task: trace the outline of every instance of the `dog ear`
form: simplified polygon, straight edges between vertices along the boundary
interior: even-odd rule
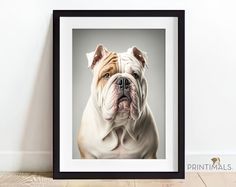
[[[143,66],[144,68],[147,64],[147,53],[138,49],[137,47],[133,46],[133,47],[128,49],[128,53],[129,52],[134,55],[134,56]]]
[[[97,63],[98,62],[101,60],[104,55],[108,53],[107,49],[102,46],[104,45],[100,44],[96,47],[95,51],[91,52],[86,54],[88,61],[88,67],[92,69],[94,68],[94,67]]]

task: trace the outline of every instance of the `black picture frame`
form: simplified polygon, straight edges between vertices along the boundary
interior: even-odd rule
[[[53,13],[53,178],[56,179],[171,179],[183,179],[185,176],[185,106],[185,10],[54,10]],[[60,112],[60,50],[59,46],[60,42],[60,17],[174,17],[178,18],[178,171],[176,172],[60,172],[60,140],[59,136],[60,130],[60,122],[59,118]]]

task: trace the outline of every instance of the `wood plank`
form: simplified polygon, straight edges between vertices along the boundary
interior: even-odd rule
[[[204,183],[201,180],[197,174],[198,173],[186,173],[185,179],[183,180],[177,179],[179,180],[174,179],[162,180],[135,180],[135,183],[136,187],[141,187],[145,186],[150,187],[204,187]]]
[[[60,187],[64,187],[66,186],[68,182],[64,180],[53,180],[52,177],[52,173],[16,173],[12,172],[14,173],[0,173],[0,186],[28,186],[33,184],[35,186],[39,186],[45,184],[50,185],[50,187],[56,186]]]
[[[79,186],[84,187],[135,187],[134,184],[134,180],[98,180],[77,180],[73,181],[69,181],[67,187],[77,187]]]
[[[124,180],[52,180],[52,173],[0,173],[0,186],[33,186],[68,187],[66,186],[73,187],[79,186],[88,187],[111,187],[109,186],[116,187],[141,187],[145,186],[152,187],[206,187],[204,186],[211,187],[236,187],[236,173],[231,172],[225,173],[215,173],[211,172],[199,173],[192,172],[190,173],[186,173],[186,179],[184,180]]]
[[[205,185],[203,181],[201,179],[198,173],[194,172],[188,172],[190,173],[186,173],[186,179],[184,185],[184,187],[205,187]]]
[[[149,187],[182,187],[184,182],[174,181],[157,180],[136,180],[135,183],[135,187],[144,187],[142,186]]]
[[[231,184],[235,187],[236,187],[236,172],[226,172],[228,173],[223,173],[225,180],[228,181],[229,185],[231,185]]]
[[[232,172],[233,173],[229,172],[226,173],[222,172],[201,172],[199,174],[202,179],[207,187],[235,187],[236,185],[236,173]]]

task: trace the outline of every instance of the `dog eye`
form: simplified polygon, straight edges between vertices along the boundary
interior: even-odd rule
[[[103,78],[108,79],[110,78],[110,74],[109,73],[105,73],[103,76]]]
[[[136,73],[134,73],[132,74],[135,79],[139,79],[139,75]]]

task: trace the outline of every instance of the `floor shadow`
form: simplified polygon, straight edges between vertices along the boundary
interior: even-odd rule
[[[51,16],[46,35],[41,57],[39,60],[35,78],[33,85],[32,95],[30,103],[28,107],[27,116],[25,123],[24,130],[24,135],[22,139],[21,149],[23,152],[21,160],[21,164],[20,169],[24,171],[52,171],[52,115],[53,110],[52,103],[53,105],[52,96],[52,86],[53,66],[52,53],[53,49],[52,44],[52,16]]]

